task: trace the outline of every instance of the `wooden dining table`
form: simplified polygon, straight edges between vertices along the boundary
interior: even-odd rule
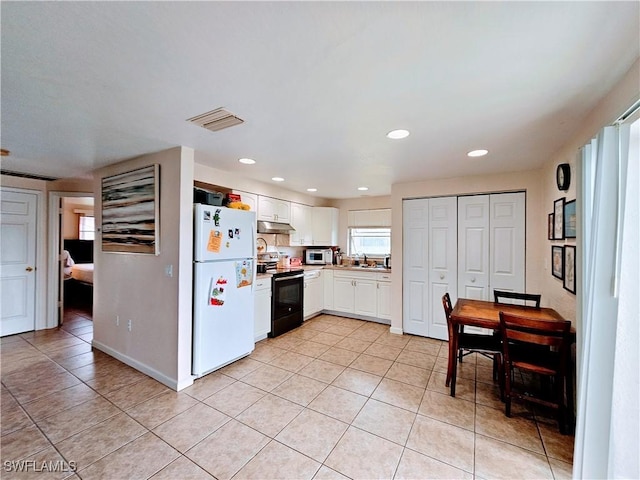
[[[452,331],[449,346],[449,362],[448,369],[451,374],[449,383],[451,396],[455,396],[455,388],[457,367],[458,335],[463,326],[472,326],[484,328],[494,331],[500,329],[500,312],[508,313],[548,321],[566,321],[563,317],[552,308],[541,308],[519,305],[513,305],[473,299],[459,298],[456,303],[451,314]],[[573,416],[573,388],[571,355],[568,355],[567,376],[566,383],[567,409],[570,415]],[[575,331],[572,327],[573,338],[575,339]]]

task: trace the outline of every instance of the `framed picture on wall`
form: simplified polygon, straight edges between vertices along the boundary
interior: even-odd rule
[[[575,199],[565,203],[564,208],[564,238],[576,238],[576,201]]]
[[[102,223],[101,236],[102,252],[109,252],[151,254],[159,255],[159,164],[149,166],[112,176],[102,178]]]
[[[551,247],[552,257],[552,275],[560,280],[564,278],[564,246],[555,246],[555,245]]]
[[[564,239],[564,214],[565,196],[553,202],[554,204],[554,235],[553,239],[558,240]]]
[[[554,214],[549,212],[548,217],[548,240],[553,240],[554,238]]]
[[[570,292],[574,294],[576,293],[575,264],[576,247],[573,245],[564,245],[564,274],[563,287]]]

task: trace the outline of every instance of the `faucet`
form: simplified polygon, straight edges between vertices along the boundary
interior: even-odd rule
[[[366,254],[364,254],[364,264],[367,265],[368,265],[367,258]]]

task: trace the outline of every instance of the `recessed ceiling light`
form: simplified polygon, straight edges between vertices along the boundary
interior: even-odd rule
[[[317,188],[307,188],[306,190],[309,192],[317,192]]]
[[[250,158],[240,158],[238,161],[243,164],[251,165],[256,163],[255,160],[254,160]]]
[[[284,178],[280,177],[272,177],[272,180],[276,182],[283,182],[284,180]]]
[[[363,187],[358,187],[358,190],[361,191],[367,191],[368,189],[368,187],[362,186]]]
[[[410,134],[409,130],[399,129],[398,130],[394,130],[389,132],[387,135],[388,138],[393,139],[402,139],[408,137]]]
[[[484,149],[477,149],[479,150],[474,150],[467,153],[468,156],[471,157],[480,157],[485,155],[488,154],[488,150]]]

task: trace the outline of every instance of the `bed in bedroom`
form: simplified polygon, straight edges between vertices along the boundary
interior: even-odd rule
[[[63,255],[64,281],[64,300],[65,306],[88,306],[92,305],[93,293],[93,240],[75,240],[65,239],[64,244],[65,255]]]

